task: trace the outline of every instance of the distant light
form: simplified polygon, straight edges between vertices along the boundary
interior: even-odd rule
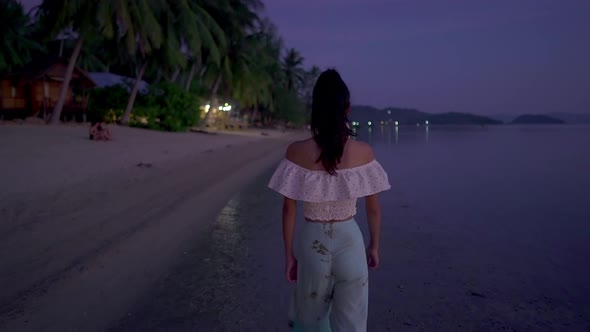
[[[368,121],[368,126],[371,126],[372,124],[372,122],[370,121]]]
[[[381,125],[384,125],[384,121],[381,121]]]
[[[223,110],[223,106],[219,106],[218,110],[219,108],[219,110]]]
[[[389,116],[391,114],[391,110],[389,110],[387,112]]]
[[[416,126],[419,126],[421,124],[417,123],[416,122]]]
[[[397,121],[395,121],[395,126],[398,126],[399,124],[399,122]]]
[[[226,107],[230,105],[227,103],[225,103],[224,106],[226,106]]]
[[[425,122],[426,125],[429,125],[429,121],[427,119]]]

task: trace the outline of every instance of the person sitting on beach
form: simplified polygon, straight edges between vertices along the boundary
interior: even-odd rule
[[[99,122],[93,122],[91,123],[91,127],[89,131],[89,136],[90,140],[110,140],[112,139],[110,131],[102,121],[97,121]]]
[[[290,314],[290,323],[294,331],[366,332],[367,328],[368,302],[368,269],[376,269],[379,265],[379,241],[381,214],[377,193],[390,189],[388,175],[375,158],[372,149],[368,144],[350,138],[355,135],[348,125],[348,114],[350,110],[350,96],[348,88],[337,71],[330,69],[320,75],[313,90],[311,122],[312,138],[291,144],[287,149],[285,158],[281,161],[270,180],[268,186],[284,196],[282,213],[283,235],[286,263],[285,274],[287,281],[296,283]],[[370,242],[366,250],[361,231],[355,220],[357,198],[365,197],[370,236]],[[293,247],[297,202],[302,200],[305,221],[298,236],[299,248],[296,256]]]

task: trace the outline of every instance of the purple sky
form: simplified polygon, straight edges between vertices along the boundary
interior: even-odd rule
[[[590,113],[590,0],[292,0],[266,0],[266,13],[277,24],[287,46],[300,50],[309,65],[315,64],[323,68],[334,67],[340,71],[351,90],[353,103],[381,107],[390,106],[413,107],[432,112],[457,111],[485,114],[564,111]]]
[[[351,90],[353,103],[382,107],[389,106],[412,107],[431,112],[458,111],[484,114],[505,113],[543,113],[557,111],[590,113],[590,0],[278,0],[265,0],[267,14],[277,24],[287,46],[300,50],[309,65],[315,64],[323,68],[334,67],[340,71]],[[28,9],[41,0],[21,0]]]

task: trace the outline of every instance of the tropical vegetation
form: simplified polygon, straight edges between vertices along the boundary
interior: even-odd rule
[[[58,99],[53,109],[49,123],[58,123],[75,66],[88,71],[104,71],[133,78],[133,83],[127,88],[102,89],[92,92],[88,104],[89,117],[102,119],[108,115],[123,124],[139,125],[162,130],[183,130],[197,125],[201,117],[201,126],[206,125],[212,112],[201,112],[200,106],[219,100],[231,100],[240,114],[265,125],[281,123],[285,125],[303,125],[309,116],[312,85],[321,71],[313,65],[306,71],[304,58],[298,50],[285,46],[274,24],[263,15],[264,3],[258,0],[44,0],[27,14],[17,0],[0,0],[0,12],[2,40],[0,46],[0,72],[11,72],[36,59],[51,56],[68,58],[68,65]],[[140,85],[143,80],[152,86],[146,96],[140,94]]]

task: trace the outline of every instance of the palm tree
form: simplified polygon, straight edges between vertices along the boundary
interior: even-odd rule
[[[96,5],[98,2],[91,0],[44,0],[38,8],[37,13],[40,26],[47,30],[51,38],[55,37],[63,30],[69,28],[73,29],[77,35],[76,42],[69,60],[57,103],[54,108],[50,120],[51,125],[59,122],[67,93],[74,69],[79,55],[86,38],[96,31]]]
[[[288,49],[283,62],[283,66],[285,73],[287,88],[288,91],[294,91],[303,81],[304,72],[301,66],[303,65],[304,59],[295,48]]]
[[[190,51],[190,56],[192,60],[191,68],[185,86],[186,91],[189,91],[198,66],[202,66],[200,75],[203,75],[206,67],[203,62],[205,52],[208,60],[208,61],[218,66],[221,61],[221,50],[226,48],[228,43],[225,32],[221,27],[219,23],[211,14],[216,5],[218,9],[220,2],[223,6],[224,1],[206,0],[190,0],[189,3],[191,10],[195,15],[197,29],[191,38],[189,34],[186,39],[187,45]]]
[[[32,25],[30,21],[30,17],[25,13],[22,5],[17,0],[0,0],[0,20],[2,23],[0,26],[0,34],[2,38],[0,42],[0,71],[5,70],[11,71],[13,69],[24,65],[30,61],[33,52],[42,50],[44,48],[31,37]]]
[[[44,0],[37,10],[40,24],[48,29],[51,36],[57,36],[63,29],[70,28],[76,32],[77,38],[68,65],[58,100],[52,114],[50,123],[57,123],[59,120],[73,71],[83,46],[86,41],[99,33],[107,39],[113,39],[123,42],[126,54],[130,56],[140,55],[137,59],[141,63],[136,80],[131,92],[130,100],[122,121],[127,122],[138,90],[139,84],[148,64],[146,57],[154,49],[159,48],[162,41],[161,27],[155,17],[154,10],[161,10],[167,6],[158,0],[104,0],[100,1],[90,0]]]
[[[189,90],[198,68],[202,63],[202,53],[206,51],[210,61],[219,64],[220,60],[220,48],[225,47],[226,43],[224,32],[218,24],[207,11],[207,6],[215,6],[219,4],[210,0],[163,0],[167,3],[168,11],[159,13],[162,15],[158,19],[161,25],[165,38],[161,49],[153,55],[157,58],[159,72],[172,74],[166,79],[172,83],[176,83],[183,69],[190,63],[190,69],[184,83],[185,89]]]
[[[108,37],[116,37],[126,40],[128,54],[133,60],[138,61],[140,65],[127,107],[121,121],[124,124],[128,122],[138,90],[139,84],[150,62],[157,64],[158,70],[173,72],[171,80],[175,81],[181,68],[185,67],[187,63],[187,55],[193,56],[199,54],[206,47],[212,61],[219,60],[217,45],[224,45],[224,35],[222,30],[204,10],[200,8],[198,2],[189,0],[169,0],[153,1],[143,0],[136,7],[127,1],[121,1],[130,6],[126,20],[127,31],[118,31],[120,24],[118,20],[109,20],[107,16],[101,17],[101,21],[105,22],[103,30]],[[187,91],[196,70],[196,64],[193,59],[190,73],[186,85]],[[134,46],[130,39],[131,31],[135,34],[137,41]],[[141,3],[150,5],[142,7]]]
[[[299,95],[305,106],[305,111],[306,119],[311,120],[312,99],[313,95],[313,90],[316,82],[321,73],[321,69],[314,65],[309,70],[304,72],[303,83],[299,92]]]
[[[183,33],[186,31],[194,31],[196,28],[192,19],[194,15],[189,9],[186,1],[175,1],[165,0],[166,4],[166,8],[158,11],[156,15],[162,31],[162,42],[159,48],[155,50],[150,56],[154,65],[159,70],[166,73],[172,73],[168,81],[173,84],[177,79],[182,68],[186,67],[187,59],[182,47],[187,48],[183,43]]]
[[[257,13],[263,6],[262,2],[258,0],[227,0],[214,3],[216,2],[210,2],[203,6],[215,20],[223,29],[228,42],[225,48],[221,48],[220,60],[219,64],[212,62],[210,57],[207,62],[211,78],[213,79],[211,87],[209,91],[209,101],[214,100],[216,94],[223,81],[229,85],[233,80],[235,72],[243,72],[247,71],[248,63],[251,62],[247,53],[241,52],[245,47],[248,37],[255,28],[260,19]],[[207,112],[205,117],[200,126],[202,130],[207,124],[212,112]]]
[[[310,68],[310,70],[305,73],[306,78],[311,84],[313,86],[320,75],[322,71],[321,70],[318,66],[314,65]]]
[[[299,92],[301,97],[306,103],[311,104],[311,100],[314,86],[316,81],[321,73],[321,69],[314,65],[308,71],[304,71],[302,83],[301,88]]]
[[[92,34],[87,37],[76,62],[77,66],[86,71],[101,71],[106,70],[107,54],[104,49],[105,43],[106,42],[102,36],[96,34]],[[64,53],[69,54],[75,46],[77,39],[77,34],[72,35],[60,34],[58,40],[47,46],[49,53],[49,51],[61,58]]]
[[[128,103],[124,113],[120,122],[127,125],[138,92],[141,81],[149,63],[149,56],[161,47],[163,40],[162,27],[156,18],[169,9],[165,2],[156,0],[103,0],[98,2],[96,11],[102,34],[107,38],[119,41],[129,59],[134,61],[139,68],[136,74],[135,81],[132,87]]]
[[[267,109],[271,109],[273,105],[273,87],[282,82],[282,72],[280,66],[280,55],[282,47],[282,42],[276,33],[276,28],[268,21],[262,21],[258,27],[258,31],[247,37],[244,49],[239,52],[246,55],[247,65],[242,67],[243,70],[235,72],[231,87],[232,87],[232,96],[239,101],[244,108],[250,108],[253,115],[257,113],[261,107]]]

